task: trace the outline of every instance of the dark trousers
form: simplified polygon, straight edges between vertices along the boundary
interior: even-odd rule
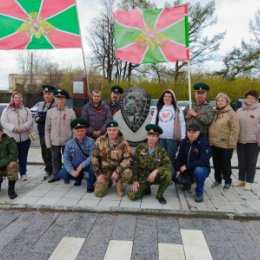
[[[215,181],[220,182],[222,181],[222,177],[224,179],[226,184],[231,184],[232,180],[231,178],[232,172],[231,165],[231,161],[233,153],[233,149],[221,148],[216,147],[212,146],[212,155],[214,167],[214,171]]]
[[[256,143],[250,143],[244,144],[238,143],[237,146],[238,163],[239,173],[239,180],[244,181],[251,183],[255,182],[254,181],[255,174],[256,170],[256,165],[259,152],[258,147]]]
[[[53,146],[51,147],[52,159],[52,174],[54,178],[58,178],[59,176],[59,171],[62,167],[62,155],[64,152],[64,146]]]
[[[96,178],[91,165],[88,165],[87,167],[82,170],[82,179],[83,177],[85,172],[88,172],[87,179],[87,188],[93,188],[96,180]],[[59,170],[59,177],[62,179],[70,179],[75,180],[78,179],[74,177],[68,172],[67,172],[65,168],[63,168]]]
[[[28,153],[30,146],[31,142],[29,138],[28,140],[20,142],[17,142],[18,153],[19,169],[20,175],[26,175],[27,171],[27,163]]]
[[[52,156],[51,149],[47,149],[45,141],[45,137],[44,136],[40,136],[39,140],[40,138],[41,152],[42,158],[44,162],[45,166],[45,171],[49,174],[53,173],[52,172]]]

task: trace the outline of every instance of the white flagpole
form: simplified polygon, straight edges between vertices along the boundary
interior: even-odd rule
[[[79,21],[79,13],[78,11],[77,0],[75,0],[76,12],[77,12],[78,22],[79,29],[80,35],[81,44],[82,48],[81,46],[83,61],[84,69],[84,73],[87,83],[87,89],[89,95],[89,83],[87,77],[87,72],[86,65],[85,56],[83,44],[82,37],[81,29]]]
[[[188,60],[188,86],[189,100],[189,107],[191,110],[192,106],[192,102],[191,91],[191,71],[190,60]]]

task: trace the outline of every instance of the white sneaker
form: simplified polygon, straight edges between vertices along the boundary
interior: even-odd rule
[[[237,181],[233,183],[232,182],[232,186],[237,187],[246,185],[245,184],[245,182],[240,180]]]
[[[251,183],[245,182],[244,190],[247,191],[251,191],[252,189]]]
[[[22,175],[21,177],[22,181],[28,181],[28,179],[26,175]]]

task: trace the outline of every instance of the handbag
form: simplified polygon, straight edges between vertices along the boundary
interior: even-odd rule
[[[36,132],[33,128],[29,128],[31,129],[27,129],[29,130],[27,131],[29,139],[32,141],[36,140],[37,136]]]
[[[179,174],[178,178],[177,179],[177,183],[181,184],[185,186],[190,185],[193,183],[193,179],[191,174],[189,173],[191,172],[186,171],[184,172]]]

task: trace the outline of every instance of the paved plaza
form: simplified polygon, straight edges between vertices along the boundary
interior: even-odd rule
[[[214,178],[214,171],[212,170],[210,175],[205,184],[204,203],[196,203],[194,200],[195,193],[194,192],[195,185],[192,186],[192,193],[183,192],[180,186],[173,184],[169,187],[165,193],[165,197],[167,200],[167,205],[161,205],[155,198],[156,191],[158,186],[152,185],[152,194],[134,202],[129,200],[126,195],[121,198],[116,195],[114,185],[110,190],[108,195],[103,198],[98,198],[92,193],[86,193],[86,180],[84,180],[82,186],[76,187],[73,185],[74,181],[67,185],[62,181],[50,184],[46,181],[42,181],[44,174],[44,166],[41,159],[40,148],[36,146],[30,148],[28,162],[28,174],[29,180],[26,182],[20,180],[17,182],[16,189],[18,196],[15,200],[10,200],[7,194],[7,181],[3,182],[0,194],[0,208],[65,210],[72,211],[118,213],[135,213],[175,215],[180,216],[217,217],[229,218],[244,217],[260,218],[260,162],[258,158],[257,171],[253,190],[249,192],[244,191],[242,187],[235,187],[228,191],[223,191],[222,187],[215,189],[210,188]],[[236,153],[234,153],[232,164],[234,166],[233,173],[233,181],[237,180],[237,162]],[[126,193],[130,187],[126,185],[125,189]]]

